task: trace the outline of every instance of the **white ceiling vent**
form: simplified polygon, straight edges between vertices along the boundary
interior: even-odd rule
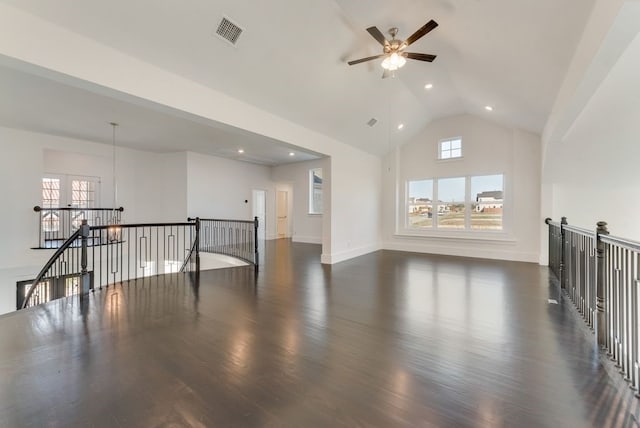
[[[237,41],[243,30],[243,29],[225,17],[223,17],[216,31],[216,34],[233,45],[237,44]]]

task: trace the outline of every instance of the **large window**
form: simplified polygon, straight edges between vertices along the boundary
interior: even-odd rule
[[[406,225],[409,229],[420,230],[469,230],[478,231],[503,230],[504,184],[504,176],[500,174],[492,175],[428,179],[407,181],[406,208]]]
[[[322,214],[323,210],[323,194],[322,190],[323,186],[323,179],[322,168],[314,168],[309,171],[309,214]]]
[[[417,181],[410,181],[408,184],[408,223],[409,227],[432,227],[433,221],[433,180],[421,180]]]
[[[503,175],[471,176],[471,194],[472,202],[471,207],[470,224],[472,229],[487,230],[502,230],[503,226],[504,185]]]
[[[439,141],[439,148],[438,159],[451,159],[458,158],[462,157],[462,138],[458,137]]]

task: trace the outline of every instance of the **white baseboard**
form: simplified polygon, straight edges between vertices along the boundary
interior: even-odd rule
[[[317,244],[322,244],[322,237],[310,236],[294,235],[292,238],[292,242],[306,243]]]
[[[321,263],[326,264],[333,264],[348,260],[349,259],[357,257],[377,251],[381,249],[381,247],[378,243],[365,246],[359,247],[343,251],[329,254],[323,253],[321,256]]]
[[[444,245],[435,246],[416,243],[394,242],[386,241],[383,246],[383,249],[431,254],[447,255],[454,256],[476,258],[537,263],[539,263],[539,253],[534,253],[513,251],[511,248],[481,248],[483,249]]]

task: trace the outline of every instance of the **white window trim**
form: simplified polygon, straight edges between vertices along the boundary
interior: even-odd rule
[[[94,198],[94,203],[95,207],[101,207],[101,178],[97,176],[88,176],[67,174],[45,173],[42,178],[60,179],[60,194],[59,207],[67,207],[71,205],[72,193],[72,180],[89,181],[96,183]]]
[[[512,234],[511,225],[511,219],[513,211],[512,206],[513,202],[509,192],[510,184],[508,175],[503,172],[494,172],[463,175],[432,177],[405,178],[403,197],[398,199],[398,205],[396,227],[393,237],[418,238],[436,238],[450,240],[471,240],[505,242],[516,242]],[[449,229],[437,228],[435,218],[430,228],[409,228],[408,219],[407,211],[409,195],[409,188],[408,184],[410,181],[433,180],[433,201],[437,201],[437,180],[441,179],[465,177],[465,199],[469,196],[469,201],[465,200],[465,218],[465,229]],[[502,224],[502,230],[470,229],[471,200],[470,195],[471,178],[488,175],[502,175],[504,196]]]
[[[455,161],[463,159],[464,152],[463,145],[463,140],[462,136],[455,136],[457,137],[452,137],[439,140],[437,146],[437,150],[436,159],[440,162],[446,162]],[[443,143],[449,141],[453,141],[455,140],[460,140],[460,147],[461,155],[456,157],[442,158],[441,156],[442,152],[441,148]]]

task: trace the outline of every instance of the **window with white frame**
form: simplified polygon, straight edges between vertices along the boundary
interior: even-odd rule
[[[457,137],[439,141],[439,145],[438,158],[442,160],[445,159],[453,159],[462,157],[462,137]]]
[[[309,170],[309,214],[322,214],[323,210],[323,179],[322,168],[314,168]]]
[[[41,218],[43,231],[48,232],[58,232],[60,229],[60,211],[54,208],[66,207],[77,208],[80,210],[71,212],[71,221],[73,229],[77,229],[81,223],[83,219],[86,219],[86,212],[82,210],[95,207],[97,202],[100,183],[99,177],[86,177],[49,174],[42,178],[42,208],[46,209],[43,213]]]
[[[488,175],[439,178],[412,180],[407,182],[406,206],[406,225],[408,229],[417,230],[459,230],[482,231],[498,231],[503,230],[504,190],[504,176],[500,174]]]
[[[75,208],[92,208],[95,206],[96,198],[96,190],[97,184],[95,180],[81,179],[71,179],[71,206]]]
[[[43,208],[55,208],[67,206],[75,208],[91,208],[95,207],[97,201],[100,182],[100,177],[89,177],[58,175],[46,175],[42,180],[42,200]]]

